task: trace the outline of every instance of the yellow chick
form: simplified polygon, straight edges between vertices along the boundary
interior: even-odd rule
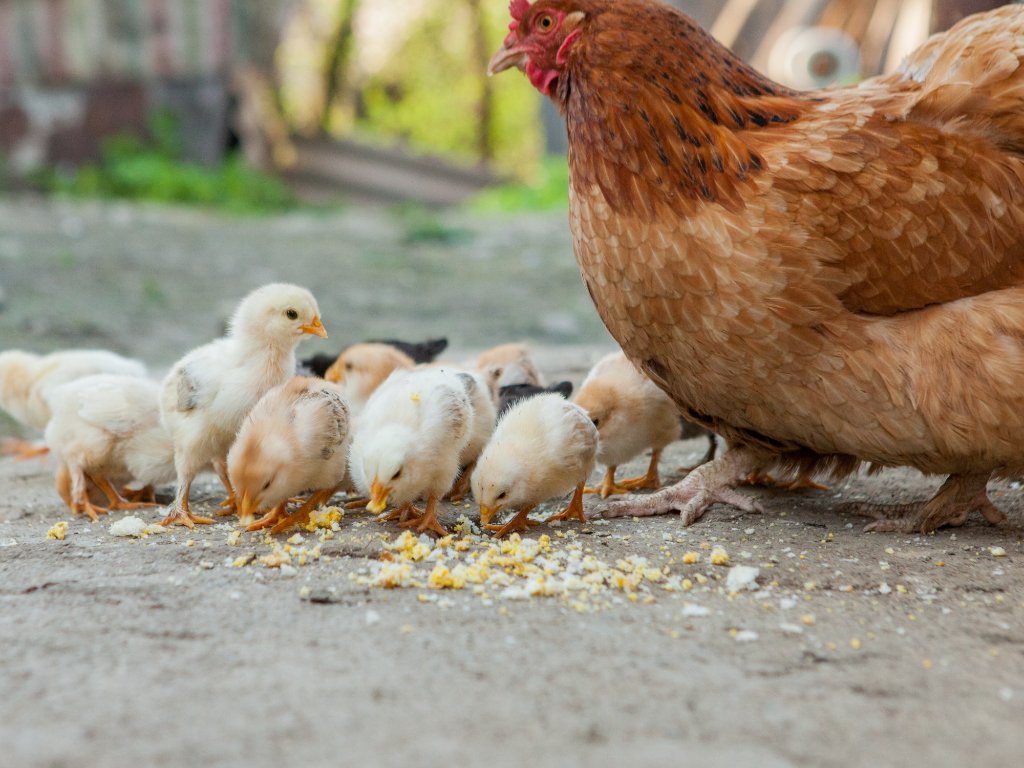
[[[92,519],[112,509],[131,509],[157,505],[126,500],[115,486],[137,481],[148,488],[174,479],[174,449],[170,437],[159,420],[159,384],[142,377],[101,374],[78,379],[50,389],[48,400],[52,415],[45,431],[46,444],[58,462],[57,489],[73,513],[88,515]],[[89,497],[90,483],[107,495],[109,505],[104,507],[93,504]]]
[[[102,350],[67,350],[40,355],[18,350],[0,352],[0,407],[21,424],[35,431],[43,432],[50,418],[51,412],[48,397],[49,392],[57,386],[87,376],[103,373],[145,378],[147,371],[141,362]],[[9,441],[4,451],[16,453],[23,459],[45,454],[47,449],[20,441]]]
[[[489,443],[478,460],[471,482],[473,493],[480,506],[481,523],[500,537],[514,531],[528,530],[528,514],[539,504],[550,499],[562,497],[573,490],[572,499],[565,510],[553,516],[549,520],[576,519],[585,521],[582,500],[585,483],[595,467],[598,442],[598,433],[586,411],[553,392],[522,400],[502,416]],[[505,525],[490,525],[490,520],[504,508],[518,508],[517,514]]]
[[[447,368],[424,368],[409,371],[397,370],[374,392],[358,419],[350,453],[350,474],[358,489],[370,497],[368,511],[381,514],[390,503],[398,508],[387,519],[399,518],[401,527],[413,527],[420,532],[431,530],[443,536],[448,533],[436,518],[437,503],[451,488],[459,472],[461,457],[470,439],[474,409],[469,391],[473,377]],[[427,501],[422,514],[412,505],[421,498]]]
[[[327,337],[315,298],[308,290],[291,284],[270,284],[252,292],[241,301],[231,321],[227,336],[193,350],[175,364],[162,384],[160,406],[162,419],[173,439],[178,483],[177,495],[163,525],[179,523],[191,527],[196,523],[212,523],[211,519],[194,516],[189,507],[189,491],[196,474],[211,462],[228,491],[228,500],[222,505],[233,511],[235,500],[226,468],[226,457],[244,418],[264,393],[286,381],[295,371],[295,348],[306,335]]]
[[[589,414],[600,435],[597,460],[608,468],[603,480],[597,488],[588,488],[585,492],[598,493],[603,497],[639,489],[655,489],[660,487],[658,467],[663,448],[680,438],[680,422],[677,408],[671,399],[631,363],[621,351],[604,357],[590,370],[573,400]],[[648,449],[653,450],[646,475],[615,482],[616,468]]]
[[[415,363],[411,357],[388,343],[359,343],[346,348],[324,374],[324,378],[339,385],[347,402],[354,413],[362,411],[371,395],[388,377],[394,370],[414,368]]]
[[[294,525],[307,522],[311,512],[329,500],[343,485],[346,472],[351,429],[349,409],[338,386],[317,378],[297,376],[264,394],[246,419],[228,455],[228,475],[237,497],[240,518],[250,531],[272,526],[272,533],[279,533]],[[297,511],[288,516],[285,511],[289,499],[305,492],[310,494]],[[253,523],[254,514],[265,511],[264,517]]]

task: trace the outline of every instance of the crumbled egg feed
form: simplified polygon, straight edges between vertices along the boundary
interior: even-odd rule
[[[315,532],[322,530],[337,532],[340,530],[340,525],[345,513],[343,509],[335,506],[323,507],[312,512],[308,521],[303,527],[306,532]]]
[[[67,531],[68,523],[65,521],[60,521],[52,526],[47,533],[47,539],[64,540]]]

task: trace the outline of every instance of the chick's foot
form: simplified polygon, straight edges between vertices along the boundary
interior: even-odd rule
[[[404,528],[414,528],[418,533],[423,533],[429,530],[443,537],[448,535],[448,531],[440,524],[436,517],[437,498],[431,495],[428,500],[423,514],[416,518],[399,523],[399,527]]]
[[[49,449],[44,443],[35,443],[12,439],[5,439],[0,444],[0,454],[13,456],[17,460],[27,460],[35,458],[40,458],[49,454]]]
[[[602,498],[606,498],[612,495],[628,493],[630,489],[615,482],[615,475],[617,467],[612,466],[607,468],[606,473],[601,483],[596,486],[587,486],[583,489],[585,494],[599,494]]]
[[[620,486],[628,490],[658,490],[661,486],[658,468],[662,451],[653,451],[646,474],[637,477],[624,479],[619,482]]]
[[[483,527],[487,530],[494,531],[495,538],[501,538],[513,532],[527,532],[531,526],[539,524],[535,521],[528,519],[528,516],[533,509],[535,505],[529,505],[519,510],[509,521],[502,525],[494,524],[485,524]]]
[[[169,514],[161,521],[160,526],[167,527],[177,524],[192,528],[197,524],[205,525],[214,523],[213,519],[196,515],[192,513],[187,502],[181,503],[176,501],[172,506]]]
[[[846,505],[841,509],[859,515],[875,518],[875,522],[869,523],[864,531],[908,533],[928,533],[944,526],[956,527],[964,524],[972,511],[979,511],[989,523],[1000,525],[1007,521],[1006,515],[993,505],[987,495],[986,486],[990,475],[951,475],[931,499],[923,502],[895,505],[856,503]]]
[[[678,483],[657,493],[612,503],[598,513],[598,517],[608,518],[631,516],[649,516],[679,512],[684,525],[689,525],[700,519],[709,506],[718,503],[726,504],[747,512],[763,512],[762,506],[752,498],[735,490],[744,478],[764,463],[764,455],[741,447],[731,450],[720,458],[699,467]]]
[[[548,518],[547,522],[573,519],[585,522],[587,521],[584,511],[582,500],[584,488],[581,483],[577,488],[568,506],[563,511]]]

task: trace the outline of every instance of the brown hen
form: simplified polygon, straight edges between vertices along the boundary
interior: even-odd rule
[[[897,73],[835,90],[794,93],[749,68],[682,13],[652,0],[513,0],[511,32],[489,66],[492,73],[517,65],[565,114],[570,142],[570,222],[582,275],[604,322],[631,359],[675,400],[686,415],[727,438],[730,451],[659,494],[614,505],[605,514],[655,514],[678,510],[688,525],[716,501],[755,510],[756,502],[733,489],[749,473],[777,467],[843,475],[867,461],[878,467],[905,466],[950,477],[933,499],[917,505],[865,507],[878,530],[923,531],[961,523],[976,509],[993,523],[1005,519],[985,496],[988,478],[1020,474],[1024,465],[1024,193],[1024,6],[1009,6],[964,20],[911,55]]]

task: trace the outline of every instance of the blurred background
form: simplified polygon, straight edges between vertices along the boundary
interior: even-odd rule
[[[499,182],[525,182],[534,191],[504,189],[477,202],[486,207],[564,205],[564,137],[560,119],[521,77],[486,78],[483,70],[508,26],[507,2],[497,0],[0,0],[0,164],[3,186],[84,195],[132,196],[260,209],[329,201],[462,203]],[[1002,3],[982,0],[674,0],[725,44],[778,81],[805,88],[851,81],[891,69],[932,31],[944,29],[963,16]]]

